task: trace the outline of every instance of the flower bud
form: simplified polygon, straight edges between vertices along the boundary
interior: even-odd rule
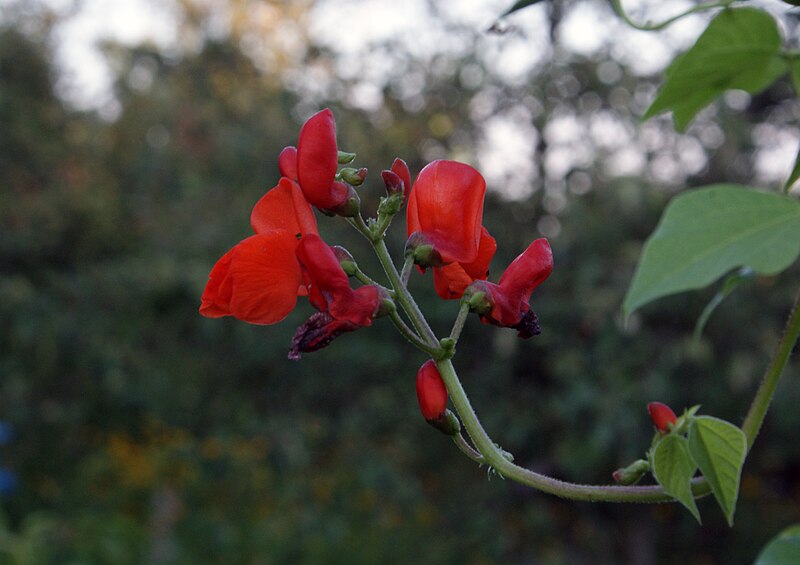
[[[356,157],[356,153],[351,153],[342,151],[338,151],[338,164],[343,165],[351,163]]]
[[[386,189],[387,195],[391,196],[397,194],[404,194],[404,182],[398,174],[390,170],[383,170],[381,173]]]
[[[448,398],[446,387],[435,363],[432,359],[425,362],[418,371],[416,383],[416,388],[418,400],[421,412],[426,421],[433,425],[433,422],[445,416],[446,407]]]
[[[673,426],[677,421],[676,415],[670,407],[660,402],[650,402],[647,406],[648,411],[653,422],[657,429],[662,433],[669,433],[672,424]]]
[[[331,247],[344,272],[351,277],[355,275],[358,269],[358,267],[352,255],[344,248],[337,245],[332,245]]]
[[[364,182],[368,172],[366,168],[356,169],[347,167],[340,170],[339,174],[340,174],[343,181],[355,187],[361,186]]]
[[[649,464],[646,460],[640,459],[626,467],[618,469],[612,474],[613,479],[619,484],[624,485],[633,485],[637,483],[650,468]]]

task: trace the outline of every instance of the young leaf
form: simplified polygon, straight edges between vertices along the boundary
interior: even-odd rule
[[[782,41],[775,19],[764,11],[751,8],[722,10],[711,22],[692,48],[675,60],[666,71],[665,80],[655,99],[642,118],[647,119],[664,111],[672,110],[676,129],[682,132],[699,111],[727,90],[739,89],[754,93],[762,91],[787,70],[786,63],[780,56]]]
[[[768,543],[757,557],[754,565],[795,565],[800,563],[800,524],[796,524],[785,529]]]
[[[747,441],[743,432],[737,427],[723,420],[708,416],[700,416],[695,418],[688,435],[688,446],[691,456],[708,482],[716,499],[723,511],[730,526],[733,526],[733,517],[738,496],[740,477],[747,450]]]
[[[652,454],[652,460],[653,474],[658,483],[663,487],[665,491],[684,505],[701,524],[701,518],[691,488],[691,480],[698,466],[692,460],[688,451],[686,439],[678,435],[667,435],[655,447]]]
[[[800,253],[800,202],[782,195],[755,191],[742,186],[725,184],[707,187],[684,193],[673,199],[666,209],[656,229],[645,244],[636,273],[623,303],[626,315],[652,300],[682,291],[704,287],[733,268],[746,266],[761,274],[774,274],[788,267]]]

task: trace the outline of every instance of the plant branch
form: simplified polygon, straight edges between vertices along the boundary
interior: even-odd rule
[[[741,428],[747,437],[747,449],[749,453],[762,425],[781,376],[800,334],[800,294],[798,294],[787,322],[784,333],[773,357],[764,375]]]
[[[658,23],[649,23],[639,24],[635,22],[630,18],[622,5],[622,0],[610,0],[614,12],[627,24],[633,28],[642,31],[657,31],[665,28],[684,17],[692,14],[716,8],[726,8],[731,4],[737,1],[744,1],[742,0],[722,0],[702,3],[676,15]]]

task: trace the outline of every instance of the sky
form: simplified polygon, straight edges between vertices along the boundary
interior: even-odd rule
[[[393,70],[377,53],[364,52],[371,43],[399,37],[413,55],[437,52],[463,53],[474,49],[506,82],[520,81],[535,67],[552,56],[544,3],[519,11],[501,22],[509,33],[481,35],[480,45],[465,44],[458,35],[446,33],[446,21],[485,31],[512,4],[512,0],[451,0],[435,3],[435,14],[428,0],[317,0],[311,9],[306,31],[318,42],[339,54],[337,75],[350,79],[358,72],[359,84],[347,102],[374,111],[381,102],[380,87]],[[42,0],[51,9],[69,16],[56,28],[55,49],[60,75],[57,85],[59,94],[77,109],[96,110],[107,119],[114,119],[117,110],[111,89],[112,71],[96,46],[108,38],[131,46],[150,41],[164,50],[177,49],[175,4],[156,0]],[[538,132],[530,126],[530,117],[522,106],[485,120],[480,150],[480,166],[489,181],[518,188],[504,195],[510,198],[525,198],[532,184],[508,182],[509,170],[528,180],[534,172],[530,158],[538,135],[546,135],[555,148],[548,156],[547,168],[555,178],[574,166],[577,160],[594,158],[583,144],[589,137],[611,145],[610,175],[640,175],[645,167],[639,141],[620,129],[620,124],[607,114],[593,116],[590,124],[575,123],[567,117],[553,119],[549,131]],[[614,15],[606,1],[585,2],[565,14],[558,39],[558,47],[587,57],[608,48],[614,60],[643,76],[660,73],[678,51],[688,48],[705,27],[708,16],[691,16],[657,34],[632,30]],[[765,181],[774,182],[789,172],[800,137],[795,130],[768,131],[761,128],[754,140],[761,148],[756,161],[757,172]],[[671,15],[692,4],[683,1],[625,0],[625,6],[636,21],[657,20]],[[666,179],[704,165],[698,145],[684,140],[680,158],[666,159],[653,170]],[[198,0],[218,10],[217,31],[223,35],[228,24],[220,0]],[[273,2],[261,2],[251,1],[253,17],[268,17]],[[612,82],[619,66],[600,63],[597,72]],[[280,39],[290,45],[301,35],[282,25]],[[0,0],[0,9],[14,1]],[[342,22],[355,33],[343,32]],[[350,64],[357,57],[360,65]]]

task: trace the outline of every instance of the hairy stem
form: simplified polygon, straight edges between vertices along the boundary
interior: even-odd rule
[[[674,499],[659,486],[605,486],[587,485],[565,482],[521,467],[508,460],[501,449],[496,446],[481,425],[473,409],[449,359],[445,359],[435,362],[446,385],[452,401],[477,450],[490,465],[502,476],[550,494],[574,500],[587,501],[631,502],[649,503],[670,501]],[[707,482],[701,479],[693,481],[693,492],[698,496],[708,493],[709,489]]]

